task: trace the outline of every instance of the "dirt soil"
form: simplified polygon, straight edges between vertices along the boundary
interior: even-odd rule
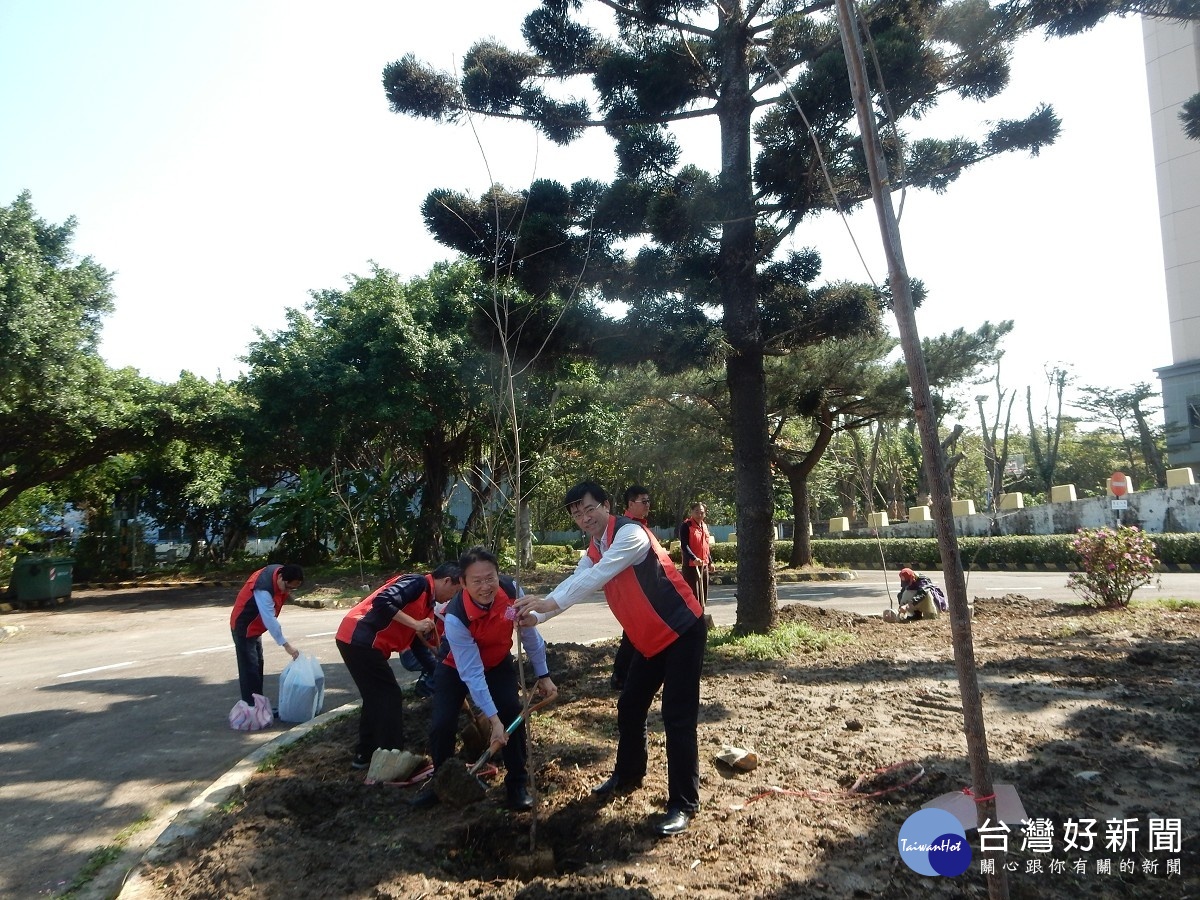
[[[922,803],[971,784],[948,619],[902,625],[794,604],[781,610],[784,621],[803,621],[824,637],[845,640],[770,663],[739,659],[726,648],[710,648],[705,668],[700,729],[703,809],[685,834],[660,840],[646,826],[661,813],[665,795],[662,729],[656,707],[650,718],[650,771],[642,789],[603,804],[588,791],[610,773],[615,750],[615,696],[608,683],[613,646],[553,645],[551,659],[562,702],[532,718],[538,804],[536,816],[506,812],[498,776],[478,804],[410,809],[416,787],[364,784],[363,773],[350,768],[357,712],[313,733],[252,779],[226,813],[215,815],[145,872],[160,898],[599,898],[984,897],[987,891],[974,836],[975,862],[956,879],[918,875],[907,867],[896,848],[900,826]],[[1050,852],[1023,849],[1019,827],[1008,838],[1011,897],[1200,897],[1200,692],[1200,610],[1149,606],[1111,613],[1011,596],[977,600],[973,627],[994,781],[1014,785],[1030,817],[1050,820],[1054,830]],[[1063,849],[1064,821],[1096,819],[1096,845],[1090,853]],[[408,749],[423,753],[428,702],[405,697]],[[1132,820],[1139,830],[1134,850],[1113,851],[1104,844],[1109,819]],[[1149,851],[1150,819],[1181,819],[1179,846]],[[758,768],[743,773],[713,760],[726,744],[757,753]]]

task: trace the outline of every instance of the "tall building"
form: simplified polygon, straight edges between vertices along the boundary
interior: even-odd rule
[[[1187,138],[1178,116],[1184,101],[1200,91],[1200,22],[1183,23],[1143,18],[1143,33],[1168,303],[1172,364],[1156,370],[1161,379],[1169,465],[1178,468],[1189,466],[1200,472],[1200,142]]]

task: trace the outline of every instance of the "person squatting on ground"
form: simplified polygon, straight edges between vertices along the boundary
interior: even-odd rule
[[[362,697],[358,743],[352,764],[353,768],[367,768],[376,749],[401,749],[403,745],[403,721],[402,690],[388,661],[391,654],[421,649],[431,668],[436,663],[428,644],[437,645],[438,637],[433,611],[434,604],[447,602],[459,589],[460,575],[457,564],[445,562],[429,574],[401,574],[395,576],[347,612],[339,626],[335,640],[339,652]]]
[[[566,492],[565,505],[578,526],[591,540],[574,573],[544,597],[528,596],[518,602],[522,624],[541,623],[601,588],[609,606],[629,637],[635,651],[617,707],[619,739],[613,775],[592,790],[594,795],[605,797],[639,788],[647,770],[647,716],[656,692],[662,687],[661,707],[666,741],[668,791],[666,816],[651,826],[654,832],[663,836],[684,832],[699,808],[699,762],[697,732],[701,674],[707,631],[702,608],[669,556],[646,527],[624,516],[611,515],[608,494],[595,482],[582,482]]]
[[[253,694],[264,694],[264,659],[261,635],[265,632],[295,660],[300,654],[285,638],[278,617],[284,604],[304,582],[302,567],[292,564],[272,564],[253,572],[238,593],[230,615],[230,624],[237,662],[241,699],[253,708]]]
[[[628,487],[624,493],[625,510],[624,516],[644,526],[649,527],[648,518],[652,502],[648,490],[644,486],[636,484]],[[621,640],[615,655],[613,671],[610,680],[611,687],[618,691],[623,689],[629,667],[634,651],[627,634],[622,630]]]
[[[476,545],[459,558],[462,586],[445,609],[445,636],[450,651],[437,667],[433,688],[429,746],[435,770],[447,762],[454,753],[459,714],[467,694],[491,723],[490,744],[500,744],[506,769],[505,784],[508,808],[519,811],[531,810],[534,802],[527,788],[527,754],[525,721],[509,734],[505,730],[523,711],[517,665],[511,653],[517,620],[514,604],[524,594],[512,578],[500,575],[496,557],[484,547]],[[550,678],[547,666],[545,642],[536,627],[520,627],[520,638],[530,667],[536,678],[536,695],[545,698],[555,698],[558,689]],[[425,789],[413,801],[419,808],[437,803],[436,792]]]
[[[702,606],[706,605],[712,559],[711,550],[712,536],[706,524],[706,505],[701,502],[695,502],[690,509],[690,515],[681,524],[678,531],[681,544],[682,570],[685,579]]]
[[[941,613],[935,595],[938,589],[929,578],[916,572],[910,568],[905,568],[899,571],[899,577],[901,588],[897,595],[898,608],[893,618],[885,615],[889,620],[900,621],[912,621],[935,618]]]

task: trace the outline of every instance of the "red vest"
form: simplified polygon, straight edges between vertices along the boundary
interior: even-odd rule
[[[694,559],[689,559],[687,564],[696,567],[699,562],[711,563],[711,539],[708,531],[703,523],[695,521],[689,517],[684,523],[684,527],[680,530],[686,534],[686,541],[687,547]]]
[[[277,617],[288,595],[286,588],[278,585],[275,575],[282,566],[274,563],[252,573],[238,593],[230,618],[231,630],[247,638],[259,637],[267,630],[253,597],[255,589],[269,591],[272,595],[275,613]]]
[[[399,575],[387,582],[350,610],[343,619],[336,634],[336,640],[349,645],[371,647],[380,651],[386,657],[403,651],[409,647],[415,635],[414,629],[395,620],[394,616],[398,610],[417,620],[429,618],[435,593],[432,575]],[[396,587],[384,601],[376,602],[380,594]]]
[[[643,528],[650,541],[650,549],[644,561],[623,570],[605,584],[603,590],[610,608],[633,645],[644,657],[654,656],[671,644],[703,616],[703,611],[690,588],[670,558],[649,529],[623,516],[611,516],[604,536],[610,546],[617,530],[629,524]],[[591,540],[586,554],[595,564],[602,556],[596,540]]]
[[[451,600],[446,610],[446,616],[455,616],[468,628],[478,648],[485,671],[494,668],[507,658],[513,647],[513,638],[516,625],[515,620],[506,618],[505,611],[515,603],[516,585],[514,580],[501,576],[500,585],[490,606],[486,608],[479,606],[470,596],[469,592],[464,588]],[[452,652],[445,657],[445,662],[452,667],[457,668]]]

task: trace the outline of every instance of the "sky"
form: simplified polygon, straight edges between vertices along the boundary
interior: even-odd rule
[[[459,0],[437,4],[351,0],[338,4],[301,0],[213,0],[199,5],[155,0],[0,0],[0,123],[0,205],[29,189],[37,214],[52,222],[77,218],[75,249],[114,272],[115,312],[103,322],[101,353],[108,362],[169,383],[186,370],[209,379],[237,377],[250,342],[285,326],[285,309],[303,309],[310,291],[341,287],[376,264],[413,278],[453,254],[426,235],[418,209],[428,190],[442,186],[480,194],[492,180],[516,189],[536,178],[608,177],[613,168],[609,144],[599,132],[565,148],[551,144],[520,123],[440,125],[390,113],[381,86],[382,68],[407,53],[452,71],[475,40],[490,36],[519,47],[519,23],[535,0]],[[1067,40],[1026,39],[1017,47],[1010,89],[985,105],[957,103],[928,117],[933,131],[982,137],[987,122],[1024,117],[1046,101],[1064,121],[1061,139],[1037,157],[1011,153],[972,168],[944,194],[906,192],[900,224],[907,267],[930,292],[916,319],[923,338],[1006,318],[1016,322],[999,369],[1002,386],[1045,402],[1047,366],[1066,366],[1079,385],[1125,388],[1141,381],[1159,388],[1154,369],[1172,363],[1140,19],[1128,17]],[[843,221],[830,214],[799,229],[792,246],[819,248],[826,280],[887,280],[875,214],[868,208]],[[688,157],[711,168],[718,162],[715,128],[698,125],[684,136]]]

